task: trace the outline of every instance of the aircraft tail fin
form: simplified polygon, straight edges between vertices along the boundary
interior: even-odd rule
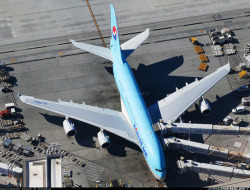
[[[114,8],[112,4],[110,4],[111,10],[111,37],[112,35],[110,46],[114,48],[115,49],[121,50],[120,49],[120,45],[119,36],[117,24],[116,18],[116,14]]]

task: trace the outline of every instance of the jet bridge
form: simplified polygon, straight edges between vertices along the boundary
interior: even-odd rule
[[[250,133],[250,127],[244,127],[244,128],[237,126],[214,125],[210,124],[204,124],[184,123],[177,123],[169,124],[171,123],[158,122],[157,124],[153,125],[155,132],[161,136],[167,135],[175,133],[194,134],[213,134],[232,135],[249,135]]]
[[[218,165],[203,163],[201,163],[190,160],[182,161],[184,160],[178,160],[177,163],[178,168],[178,172],[181,174],[186,172],[189,171],[200,173],[203,173],[211,175],[216,175],[229,177],[246,178],[250,178],[250,171],[248,170],[239,169],[231,167],[227,167]]]
[[[244,154],[239,152],[231,151],[227,149],[220,147],[211,146],[207,144],[204,144],[191,141],[187,140],[180,139],[175,137],[170,137],[168,138],[161,138],[162,141],[164,146],[164,149],[177,149],[192,152],[200,154],[210,155],[224,158],[225,159],[233,159],[237,160],[242,161],[249,164],[250,162],[250,154]]]

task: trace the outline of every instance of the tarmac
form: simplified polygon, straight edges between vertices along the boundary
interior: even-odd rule
[[[24,104],[17,97],[17,90],[22,94],[53,101],[60,99],[64,101],[85,102],[86,104],[121,111],[120,98],[112,73],[112,66],[110,62],[94,55],[75,48],[68,40],[72,39],[95,45],[103,46],[85,1],[75,0],[62,0],[40,1],[36,0],[14,1],[1,0],[0,37],[0,48],[1,60],[7,62],[7,67],[12,77],[14,96],[21,113],[29,135],[34,137],[41,133],[45,138],[47,143],[60,142],[60,148],[87,160],[89,169],[78,167],[66,157],[63,162],[63,167],[70,166],[73,172],[72,180],[84,187],[95,187],[97,181],[102,180],[106,182],[116,179],[132,184],[132,187],[152,187],[165,185],[169,187],[203,187],[207,185],[199,175],[190,173],[179,175],[177,171],[176,160],[181,155],[173,151],[167,151],[166,156],[168,168],[168,175],[164,183],[158,183],[145,163],[143,155],[138,147],[115,135],[109,134],[112,145],[108,150],[101,149],[97,139],[98,128],[78,121],[73,121],[77,130],[76,137],[66,137],[62,124],[65,117]],[[230,61],[231,67],[245,61],[243,55],[244,48],[250,39],[250,2],[245,0],[239,1],[230,0],[226,2],[210,1],[184,1],[180,2],[170,1],[137,0],[133,1],[100,1],[90,1],[91,7],[106,44],[109,46],[110,34],[110,2],[114,5],[116,12],[121,44],[148,28],[150,29],[149,37],[127,60],[133,70],[140,89],[148,106],[174,92],[176,87],[180,88],[193,81],[207,76],[218,68]],[[231,110],[239,104],[242,97],[248,96],[249,92],[238,93],[236,90],[239,86],[248,84],[247,79],[237,79],[237,73],[227,75],[204,95],[211,102],[212,112],[208,117],[201,116],[197,103],[190,107],[183,116],[183,120],[195,123],[209,123],[216,124],[229,114],[234,120],[237,116],[232,114]],[[212,55],[211,47],[204,44],[211,42],[206,31],[212,28],[220,28],[226,26],[233,30],[237,54],[218,58]],[[192,44],[188,39],[193,36],[197,37],[209,59],[207,72],[197,70],[200,62]],[[0,106],[13,101],[12,97],[8,94],[1,94]],[[197,161],[207,162],[216,158],[195,156],[187,153],[186,158],[198,157]],[[244,126],[248,126],[249,121],[249,107],[247,112],[238,116],[245,120]],[[207,136],[192,135],[190,140],[206,141]],[[250,149],[248,142],[243,152],[248,153]],[[217,135],[217,142],[226,137]],[[247,141],[250,136],[239,136]],[[23,140],[15,140],[23,143]]]

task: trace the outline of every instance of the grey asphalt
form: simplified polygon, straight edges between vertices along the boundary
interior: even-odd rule
[[[18,106],[22,109],[22,114],[30,135],[35,136],[40,133],[45,136],[47,142],[60,141],[61,148],[108,167],[141,181],[145,187],[152,187],[158,185],[156,181],[150,181],[155,177],[146,174],[151,172],[144,164],[144,159],[138,147],[120,138],[110,134],[112,145],[109,151],[100,149],[97,139],[98,128],[74,120],[78,132],[76,137],[67,138],[62,127],[63,117],[56,114],[32,107],[21,102],[17,98],[17,89],[23,94],[54,101],[59,99],[66,101],[72,100],[79,103],[83,101],[87,104],[120,111],[119,93],[110,70],[111,66],[109,62],[101,58],[75,48],[69,43],[69,39],[73,39],[96,45],[102,45],[86,4],[85,1],[76,0],[72,1],[61,0],[41,1],[33,0],[21,1],[2,1],[0,23],[0,47],[1,59],[7,62],[11,74],[16,85],[14,91]],[[113,4],[116,10],[121,43],[150,27],[150,37],[127,59],[134,71],[138,83],[148,107],[156,101],[175,91],[175,87],[182,88],[186,82],[190,83],[197,78],[205,77],[227,62],[227,55],[220,59],[213,57],[210,46],[203,47],[210,61],[208,71],[204,72],[198,70],[199,60],[188,38],[192,36],[197,36],[199,42],[204,44],[210,41],[205,29],[227,26],[233,30],[238,41],[236,45],[240,57],[243,61],[243,50],[250,37],[249,26],[250,3],[244,0],[240,1],[227,1],[225,7],[225,2],[209,1],[182,1],[177,3],[173,1],[154,1],[150,0],[122,1],[89,1],[106,43],[109,44],[110,34],[110,10],[109,3]],[[235,80],[236,74],[223,79],[204,96],[212,103],[212,114],[208,117],[202,117],[194,104],[183,117],[187,121],[206,123],[217,123],[230,113],[232,108],[239,104],[241,96],[235,92],[236,87],[248,83],[245,79]],[[169,187],[204,186],[198,175],[178,175],[175,166],[168,168],[170,172],[166,182]],[[106,170],[100,175],[98,180],[112,180],[117,174]],[[172,152],[166,153],[168,165],[173,166],[179,155]],[[95,186],[93,180],[86,179],[81,181],[82,175],[76,176],[75,181],[85,186]],[[2,95],[0,106],[12,101],[10,96]],[[228,56],[232,64],[238,64],[239,60],[236,55]],[[214,20],[213,16],[220,13],[221,19]],[[249,119],[248,115],[241,115],[248,124]],[[202,137],[192,137],[198,139],[202,141]]]

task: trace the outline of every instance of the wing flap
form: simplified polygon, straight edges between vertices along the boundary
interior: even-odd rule
[[[39,99],[30,96],[20,95],[19,97],[22,102],[27,104],[47,110],[62,115],[93,125],[108,131],[132,142],[138,145],[138,142],[134,132],[127,121],[123,114],[120,112],[87,105],[85,104],[81,104],[70,102],[66,102],[62,101],[56,102]]]
[[[230,71],[230,67],[229,62],[228,64],[221,67],[211,74],[204,78],[199,81],[200,80],[197,80],[190,84],[180,89],[163,99],[157,102],[150,107],[148,109],[150,115],[153,122],[154,123],[158,122],[160,120],[158,119],[162,119],[166,122],[173,122],[179,118],[183,112],[189,108],[193,103],[211,88],[218,82]]]
[[[147,39],[149,35],[149,29],[146,29],[145,31],[131,39],[121,45],[122,53],[126,59],[130,54],[132,54],[135,49],[141,45],[141,43]]]

